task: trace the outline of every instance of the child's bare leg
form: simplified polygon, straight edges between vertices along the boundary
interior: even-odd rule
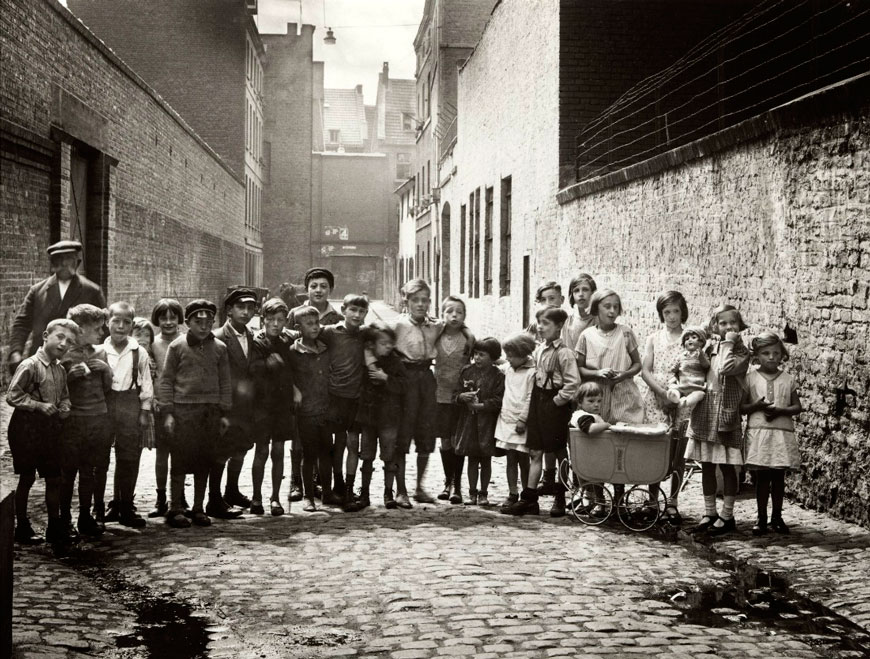
[[[716,500],[716,491],[717,485],[715,471],[715,465],[711,463],[701,462],[702,476],[702,490],[705,507],[705,514],[700,523],[701,526],[705,524],[709,526],[718,515]]]
[[[520,477],[520,483],[521,485],[529,481],[530,462],[530,454],[517,451],[515,458],[519,467]]]
[[[252,502],[262,503],[262,485],[264,478],[265,466],[269,453],[269,441],[259,442],[255,445],[252,467],[252,473],[253,489]]]
[[[513,450],[508,450],[506,458],[506,475],[509,489],[509,493],[514,495],[518,494],[517,485],[517,480],[519,475],[518,452]]]
[[[346,430],[335,431],[332,452],[333,492],[340,497],[344,497],[344,477],[343,473],[344,465],[344,453],[348,438]]]
[[[429,454],[425,453],[417,452],[416,457],[417,470],[416,483],[416,491],[418,494],[424,492],[423,482],[429,459]]]
[[[530,453],[530,464],[528,478],[525,484],[528,489],[536,489],[541,476],[543,465],[543,451],[531,450]]]
[[[406,454],[401,453],[396,456],[396,471],[395,475],[396,479],[396,486],[397,494],[402,494],[407,495],[406,483],[405,481],[406,459]]]
[[[203,506],[205,498],[206,490],[209,484],[209,472],[205,470],[199,469],[194,474],[194,504],[192,510],[196,512],[203,512]],[[179,499],[174,504],[175,510],[181,510],[181,502],[184,497],[184,474],[181,474],[179,480]],[[176,496],[173,492],[173,499]],[[172,480],[175,481],[175,475]]]
[[[15,493],[15,505],[16,517],[19,524],[26,523],[28,519],[27,513],[29,496],[30,491],[36,479],[36,469],[31,469],[22,472],[19,476],[18,483]]]
[[[279,494],[284,472],[284,441],[274,441],[273,439],[270,454],[272,465],[271,473],[272,481],[272,490],[271,501],[280,501]]]
[[[479,458],[472,456],[468,456],[467,473],[469,488],[469,493],[472,497],[476,495],[478,490],[477,486],[478,484]]]
[[[346,436],[347,456],[345,462],[347,479],[351,480],[356,473],[358,468],[359,458],[359,447],[360,433],[353,431],[347,431]]]
[[[169,471],[169,451],[164,448],[156,448],[155,465],[155,472],[156,488],[159,490],[166,490],[167,482]]]
[[[394,459],[387,460],[384,460],[384,485],[385,491],[392,491],[396,476],[397,465]]]

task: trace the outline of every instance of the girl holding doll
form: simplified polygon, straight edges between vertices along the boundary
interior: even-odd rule
[[[740,403],[745,387],[744,377],[748,369],[751,354],[738,334],[745,330],[746,326],[739,311],[731,304],[722,304],[713,311],[708,329],[711,339],[706,351],[710,359],[710,367],[707,374],[707,395],[693,410],[688,429],[688,439],[685,457],[700,462],[702,469],[702,488],[706,513],[692,532],[708,531],[713,535],[722,535],[737,529],[733,514],[734,503],[738,490],[738,467],[742,465]],[[724,499],[721,512],[717,511],[716,490],[716,467],[722,472],[724,487]]]

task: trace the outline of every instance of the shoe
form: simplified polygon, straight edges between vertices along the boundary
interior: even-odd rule
[[[315,491],[314,498],[319,499],[317,500],[322,500],[322,488],[319,484],[315,486]]]
[[[566,513],[566,504],[564,494],[565,493],[561,492],[554,497],[554,500],[549,512],[550,517],[555,518],[565,517]]]
[[[120,512],[119,510],[119,506],[113,499],[107,503],[104,519],[104,523],[114,523],[119,521]]]
[[[451,484],[447,483],[442,491],[437,495],[437,499],[445,501],[449,500],[451,493]]]
[[[343,506],[344,502],[342,498],[335,495],[334,492],[325,492],[322,497],[322,501],[323,505],[334,506]]]
[[[93,537],[98,537],[104,534],[104,530],[89,513],[88,515],[80,515],[77,522],[77,526],[78,532],[82,535]]]
[[[703,533],[709,530],[713,525],[720,517],[717,515],[713,515],[711,516],[705,515],[701,522],[697,525],[688,531],[692,534],[696,534]],[[703,521],[703,519],[707,519],[708,521]]]
[[[772,518],[769,525],[772,530],[777,533],[786,535],[790,533],[790,529],[781,518]]]
[[[303,512],[315,512],[317,509],[313,498],[308,498],[303,508]]]
[[[478,505],[478,492],[470,490],[468,500],[465,505],[475,506]]]
[[[753,536],[760,536],[768,534],[768,526],[766,520],[758,520],[752,528],[751,532]]]
[[[533,515],[537,515],[541,512],[537,501],[532,501],[524,499],[519,499],[516,503],[499,511],[503,514],[515,516]]]
[[[154,507],[148,514],[148,518],[152,518],[165,517],[168,511],[168,505],[166,497],[166,489],[157,489],[157,499]]]
[[[721,526],[712,526],[709,530],[709,535],[716,537],[727,534],[736,530],[736,521],[733,517],[729,519],[722,519],[723,523]]]
[[[36,545],[41,544],[46,540],[42,536],[37,534],[32,527],[29,520],[26,520],[22,523],[20,523],[16,526],[14,534],[14,540],[20,544],[25,545]]]
[[[79,542],[80,538],[79,533],[72,521],[71,518],[62,517],[63,522],[66,527],[66,533],[71,543]]]
[[[270,512],[272,516],[282,516],[285,511],[283,507],[278,500],[271,500],[270,503]]]
[[[93,517],[95,521],[97,526],[101,529],[101,533],[105,532],[105,508],[103,504],[95,504],[93,508]]]
[[[670,506],[670,505],[666,507],[664,514],[664,518],[670,525],[678,527],[682,525],[683,519],[675,506]]]
[[[119,517],[119,524],[132,528],[142,528],[146,526],[146,520],[137,514],[135,507],[130,503],[120,506]]]
[[[457,489],[449,498],[449,502],[454,505],[463,504],[463,498],[461,490]]]
[[[235,491],[225,490],[223,499],[229,506],[237,506],[241,508],[249,508],[251,505],[251,500],[236,489]]]
[[[342,506],[345,501],[345,484],[343,483],[339,486],[334,487],[331,494],[334,499],[338,502],[336,505]],[[327,493],[327,499],[329,496]]]
[[[292,502],[301,501],[303,498],[303,493],[302,488],[297,485],[292,485],[288,497],[288,501]]]
[[[182,510],[168,512],[166,518],[166,523],[173,528],[189,528],[191,525],[191,520],[186,517]]]
[[[230,506],[222,497],[210,498],[208,504],[206,505],[205,512],[208,516],[223,519],[237,519],[243,514],[243,510]]]
[[[252,514],[261,515],[265,513],[264,508],[261,500],[254,499],[252,500],[248,511]]]
[[[384,504],[385,508],[390,509],[395,509],[399,506],[393,496],[392,490],[386,490],[384,494]]]
[[[359,512],[362,508],[358,499],[350,499],[345,502],[342,506],[342,511],[350,513],[355,512]]]
[[[67,532],[67,527],[64,521],[58,518],[56,519],[49,519],[45,534],[45,542],[55,545],[65,545],[70,543],[70,539]]]
[[[417,489],[413,497],[416,502],[423,504],[433,504],[437,501],[435,498],[423,489]]]
[[[502,509],[503,508],[507,507],[515,503],[519,500],[519,495],[516,493],[510,493],[506,499],[505,499],[501,505]]]
[[[405,509],[410,509],[414,506],[411,504],[407,494],[405,493],[401,493],[396,495],[395,501],[398,507]]]
[[[206,527],[212,524],[210,517],[205,513],[200,510],[198,511],[194,511],[191,520],[194,525]]]
[[[477,504],[480,506],[490,506],[491,504],[488,498],[487,492],[481,491],[478,495]]]
[[[358,510],[363,510],[371,505],[370,500],[370,495],[367,490],[363,490],[360,495],[357,502],[359,507]]]
[[[555,469],[545,469],[543,475],[542,482],[538,485],[537,490],[538,496],[548,495],[552,495],[556,493]]]

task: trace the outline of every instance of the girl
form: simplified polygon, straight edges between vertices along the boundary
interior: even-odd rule
[[[522,483],[527,483],[529,468],[529,456],[525,434],[535,373],[534,362],[530,357],[535,348],[535,341],[528,333],[517,333],[508,337],[503,344],[503,349],[508,361],[508,367],[505,371],[505,389],[501,411],[495,428],[496,448],[506,451],[507,461],[507,476],[509,495],[502,506],[503,510],[519,500],[517,485],[518,470]]]
[[[617,324],[616,320],[622,313],[621,299],[616,292],[610,289],[601,289],[592,295],[590,313],[597,318],[597,326],[588,328],[581,334],[576,347],[580,374],[583,379],[597,381],[604,391],[600,414],[607,422],[644,423],[643,399],[633,377],[642,371],[636,336],[629,326]]]
[[[444,488],[437,498],[441,500],[449,499],[452,504],[462,504],[461,485],[464,456],[455,454],[452,439],[455,430],[458,408],[454,405],[453,396],[460,378],[460,371],[470,363],[474,341],[465,326],[466,310],[463,299],[453,296],[447,296],[442,303],[442,318],[445,324],[443,332],[436,341],[435,376],[436,383],[437,415],[435,422],[437,434],[441,439],[440,453],[444,472]]]
[[[661,294],[656,301],[656,310],[660,321],[664,326],[649,336],[646,342],[642,366],[642,377],[648,388],[644,401],[645,418],[648,423],[665,423],[671,425],[676,433],[674,470],[679,474],[683,474],[685,443],[685,425],[688,421],[688,413],[678,421],[676,417],[677,406],[667,398],[667,385],[671,374],[671,370],[682,348],[681,340],[683,327],[688,318],[688,310],[686,300],[680,292],[672,290]],[[665,511],[665,516],[671,524],[678,526],[683,522],[678,510],[679,478],[673,476],[671,486],[671,496]],[[654,487],[652,494],[657,494]]]
[[[592,295],[596,292],[597,286],[592,276],[586,273],[580,273],[570,281],[568,290],[569,304],[572,308],[562,331],[562,340],[569,348],[574,349],[581,334],[586,328],[593,324],[595,318],[588,310]]]
[[[700,523],[692,531],[696,533],[710,530],[711,535],[721,535],[737,529],[733,514],[734,503],[738,489],[738,476],[735,467],[742,465],[741,439],[740,401],[745,387],[744,378],[748,368],[750,355],[739,334],[746,326],[738,310],[730,304],[723,304],[713,311],[708,329],[711,340],[706,350],[711,362],[707,377],[707,395],[692,411],[688,432],[688,439],[685,457],[701,463],[705,514]],[[715,473],[717,465],[721,471],[724,483],[724,500],[721,514],[717,512],[716,493],[717,486]]]
[[[473,363],[463,368],[460,374],[460,384],[455,395],[456,402],[461,404],[453,439],[454,450],[458,456],[468,456],[469,505],[489,506],[488,488],[491,478],[491,461],[495,446],[494,433],[504,394],[505,376],[493,363],[501,356],[501,345],[495,338],[489,337],[473,343]],[[480,477],[480,489],[478,493],[478,468]]]
[[[746,451],[745,462],[754,475],[758,513],[758,520],[752,531],[753,535],[764,535],[768,529],[767,512],[768,494],[772,499],[772,513],[769,527],[778,533],[787,534],[789,529],[782,519],[782,510],[784,495],[784,477],[787,469],[797,469],[800,465],[800,455],[794,432],[793,417],[801,413],[802,408],[794,379],[791,375],[780,370],[781,363],[789,358],[786,348],[779,336],[770,332],[764,332],[752,340],[752,353],[759,366],[757,370],[751,371],[746,375],[746,384],[749,402],[741,406],[741,413],[749,415],[746,429],[745,442]]]

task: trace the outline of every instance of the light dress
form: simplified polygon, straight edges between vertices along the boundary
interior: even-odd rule
[[[528,417],[532,391],[535,380],[535,367],[534,362],[530,356],[525,363],[515,370],[508,363],[504,369],[505,377],[505,390],[500,414],[495,428],[496,447],[505,450],[514,450],[526,453],[530,452],[526,445],[526,434],[517,434],[515,428],[519,421],[527,422]]]
[[[565,345],[576,351],[576,346],[580,336],[584,330],[591,326],[595,325],[595,317],[590,314],[583,314],[575,305],[569,313],[568,317],[563,326],[561,337]]]
[[[664,327],[655,332],[653,336],[653,366],[652,375],[661,387],[667,388],[669,380],[672,375],[672,369],[679,357],[682,347],[681,334],[674,341],[670,341],[668,328]],[[669,424],[671,420],[671,412],[662,408],[659,400],[652,389],[648,389],[644,398],[645,415],[647,423],[662,423]]]
[[[576,351],[579,355],[585,355],[585,368],[598,370],[608,368],[623,372],[632,366],[630,352],[637,349],[638,343],[632,328],[618,323],[613,329],[605,333],[597,327],[590,327],[583,331],[578,340]],[[591,380],[598,381],[604,392],[599,416],[609,423],[623,422],[628,424],[644,422],[644,403],[637,384],[633,378],[618,383],[614,385],[608,380],[601,378],[584,378],[584,381]]]
[[[794,430],[793,416],[779,416],[769,421],[765,418],[763,410],[758,410],[748,417],[745,438],[745,463],[749,469],[763,468],[786,469],[799,469],[801,461],[799,449]],[[780,371],[772,375],[766,375],[757,370],[747,373],[746,382],[748,391],[747,395],[750,402],[762,397],[777,407],[786,407],[790,405],[796,386],[794,379],[790,374]]]

